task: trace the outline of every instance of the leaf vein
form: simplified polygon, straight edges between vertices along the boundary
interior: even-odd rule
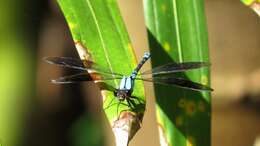
[[[173,1],[173,12],[175,27],[176,31],[177,47],[179,53],[181,53],[177,56],[179,56],[179,61],[181,62],[185,61],[183,59],[183,55],[181,41],[180,33],[179,22],[178,15],[177,4],[177,0],[173,0],[172,3]]]
[[[94,21],[95,22],[99,37],[100,37],[100,42],[101,40],[102,47],[104,51],[107,62],[109,66],[109,68],[111,72],[113,77],[115,77],[114,73],[113,72],[112,66],[110,61],[109,58],[106,46],[104,40],[101,30],[101,28],[100,27],[96,16],[92,5],[90,1],[91,0],[86,0],[87,3],[89,7],[91,13],[93,17]],[[118,85],[116,81],[114,80],[113,80],[116,86],[118,87]]]

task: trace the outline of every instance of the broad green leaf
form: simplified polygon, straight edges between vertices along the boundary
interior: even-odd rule
[[[119,10],[116,0],[58,0],[61,8],[65,16],[73,37],[77,49],[82,60],[83,59],[91,59],[103,69],[115,73],[120,73],[126,75],[130,75],[133,70],[136,66],[136,59],[122,19]],[[113,91],[107,90],[103,90],[101,91],[103,98],[103,107],[105,110],[106,115],[112,127],[118,144],[123,141],[125,146],[140,127],[145,107],[144,90],[143,83],[136,81],[134,91],[132,95],[138,98],[133,99],[136,105],[135,108],[130,108],[126,102],[118,106],[118,102],[115,98]],[[104,82],[111,87],[118,88],[120,80],[113,80]],[[90,55],[88,57],[87,51]],[[119,111],[117,115],[117,110]]]
[[[144,0],[144,6],[145,18],[148,34],[150,49],[152,56],[152,67],[170,62],[209,61],[207,30],[205,22],[204,7],[204,0]],[[204,92],[197,92],[170,86],[160,86],[156,85],[154,86],[156,98],[156,112],[161,146],[210,146],[210,140],[211,102],[210,93]],[[178,75],[196,82],[209,85],[209,68],[204,68],[178,74]]]
[[[252,9],[260,16],[260,0],[241,0],[241,2],[242,2],[246,5],[250,7]]]

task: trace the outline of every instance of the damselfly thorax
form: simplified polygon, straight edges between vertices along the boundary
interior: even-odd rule
[[[135,80],[137,75],[139,71],[143,65],[150,57],[150,53],[146,52],[143,57],[139,64],[137,66],[134,70],[130,76],[123,76],[123,78],[121,79],[119,88],[114,91],[115,98],[116,97],[117,97],[119,101],[124,101],[126,98],[131,97],[132,92],[133,92]]]

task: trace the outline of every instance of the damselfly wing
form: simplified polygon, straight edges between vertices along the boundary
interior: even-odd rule
[[[134,71],[131,75],[131,80],[140,80],[148,82],[152,82],[156,84],[171,85],[192,90],[199,91],[214,91],[210,87],[183,78],[172,76],[166,76],[166,75],[175,73],[179,72],[183,72],[204,67],[209,67],[211,63],[203,62],[194,62],[174,63],[170,63],[156,67],[150,70],[137,74],[142,66],[146,61],[142,60],[139,64],[138,71]],[[47,57],[43,59],[49,63],[69,68],[76,69],[83,71],[83,72],[76,74],[68,76],[61,77],[51,81],[54,83],[59,84],[74,83],[88,81],[97,81],[112,80],[116,79],[121,80],[123,79],[125,83],[129,85],[129,84],[122,74],[112,72],[99,66],[91,61],[86,60],[82,61],[83,60],[73,58],[65,57]],[[96,79],[92,79],[89,75],[89,73],[94,73],[101,74],[104,78]],[[145,77],[147,75],[151,75],[154,77]],[[137,75],[141,75],[142,77],[136,78]],[[134,88],[131,86],[129,87],[127,89]],[[122,86],[125,84],[121,85]]]
[[[65,67],[75,69],[82,71],[82,72],[74,75],[66,76],[51,81],[57,84],[74,83],[86,81],[99,81],[101,82],[107,80],[112,80],[116,79],[120,80],[120,86],[114,88],[115,95],[119,101],[123,101],[129,97],[131,97],[134,88],[134,84],[135,80],[140,80],[150,82],[157,84],[171,85],[187,89],[198,91],[214,91],[209,87],[183,78],[172,76],[170,75],[179,72],[183,72],[204,67],[208,67],[211,65],[206,62],[193,62],[175,63],[171,63],[156,67],[148,71],[143,72],[139,73],[140,70],[144,64],[150,57],[150,53],[146,52],[141,60],[137,66],[134,70],[130,75],[123,75],[119,73],[114,73],[109,70],[99,66],[91,61],[85,60],[83,61],[78,59],[66,57],[47,57],[43,59],[50,64],[54,64]],[[94,73],[101,74],[102,78],[94,79],[90,77],[89,73]],[[152,77],[146,77],[146,75],[152,75]],[[142,77],[137,77],[139,75]]]
[[[204,67],[206,67],[210,66],[210,63],[204,62],[185,62],[183,63],[170,63],[156,67],[151,70],[148,70],[141,73],[141,75],[147,75],[152,74],[154,76],[159,75],[170,74],[180,72],[184,72],[190,70],[196,69]]]
[[[82,71],[87,71],[89,73],[99,73],[111,75],[116,76],[124,76],[121,74],[117,73],[113,73],[107,69],[96,64],[92,61],[88,60],[82,60],[74,58],[66,57],[46,57],[42,59],[47,62],[47,63],[56,65],[68,68],[75,69]]]

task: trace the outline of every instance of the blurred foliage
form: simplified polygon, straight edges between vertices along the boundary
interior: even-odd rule
[[[144,9],[150,49],[152,56],[152,65],[153,67],[170,62],[179,62],[200,61],[209,62],[208,44],[206,23],[204,12],[204,0],[183,0],[179,1],[175,0],[144,0]],[[212,143],[210,141],[211,135],[210,127],[211,117],[210,94],[205,92],[200,92],[177,88],[178,87],[169,87],[156,85],[154,86],[156,98],[156,111],[161,145],[196,146],[208,146]],[[209,68],[206,68],[196,70],[177,74],[180,76],[200,83],[209,85]]]
[[[26,36],[23,35],[24,32],[22,28],[24,26],[24,22],[22,20],[21,9],[25,5],[23,5],[22,1],[11,0],[7,1],[0,1],[0,16],[1,20],[0,27],[0,88],[0,140],[3,145],[16,145],[21,139],[23,129],[24,119],[26,115],[27,107],[29,103],[29,97],[31,96],[33,84],[32,82],[34,74],[31,69],[32,69],[33,64],[31,60],[32,56],[31,52],[28,52],[28,45],[26,40]]]
[[[94,115],[89,115],[85,114],[75,123],[71,129],[71,136],[73,140],[72,146],[100,146],[104,145],[104,141],[102,125],[102,122],[99,117],[98,119],[96,116],[96,118],[92,117]]]

